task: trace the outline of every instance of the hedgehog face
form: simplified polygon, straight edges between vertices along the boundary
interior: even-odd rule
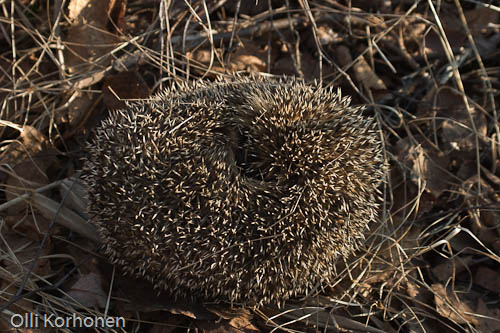
[[[349,107],[349,100],[334,91],[292,80],[277,81],[237,78],[231,81],[187,85],[113,113],[97,130],[96,139],[87,146],[88,155],[83,174],[89,189],[89,208],[106,244],[106,251],[113,261],[129,273],[152,281],[156,287],[179,296],[212,301],[237,302],[247,304],[281,303],[288,298],[305,292],[318,283],[331,283],[335,280],[334,263],[338,256],[351,254],[363,239],[363,232],[378,213],[377,193],[386,169],[382,156],[382,145],[372,120],[361,116],[361,109]]]

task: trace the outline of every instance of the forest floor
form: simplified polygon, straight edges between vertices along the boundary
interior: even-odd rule
[[[321,0],[255,1],[81,0],[0,0],[0,180],[3,189],[0,200],[0,331],[32,332],[32,328],[11,321],[15,314],[125,317],[126,326],[114,332],[175,332],[189,329],[207,332],[255,332],[260,331],[321,332],[500,332],[500,110],[500,5],[499,1]],[[86,225],[85,188],[72,181],[82,165],[82,147],[109,110],[125,106],[123,100],[146,98],[169,86],[175,80],[208,79],[236,73],[267,73],[272,76],[286,75],[341,88],[343,94],[352,96],[352,105],[367,104],[366,114],[375,117],[384,136],[385,154],[390,165],[379,224],[372,226],[365,245],[339,272],[338,282],[307,298],[288,302],[281,309],[270,306],[251,308],[179,303],[164,295],[157,296],[140,282],[131,281],[107,264]],[[78,331],[64,326],[60,328],[43,328],[41,332]]]

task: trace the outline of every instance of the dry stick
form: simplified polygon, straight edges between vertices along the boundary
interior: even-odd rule
[[[231,30],[231,36],[229,42],[228,49],[231,50],[232,48],[233,43],[237,28],[237,20],[239,13],[241,4],[241,0],[238,0],[236,4],[235,15],[234,13],[233,22],[233,26]],[[228,52],[227,58],[225,63],[226,63],[227,66],[229,66],[231,57],[231,52]]]
[[[66,198],[69,194],[73,185],[70,185],[70,188],[65,188],[66,192],[62,201],[58,203],[40,193],[59,187],[63,184],[64,180],[59,180],[17,197],[1,205],[0,206],[0,212],[5,210],[12,206],[20,203],[26,201],[36,206],[46,216],[53,216],[49,231],[54,221],[59,224],[97,243],[102,243],[94,227],[91,225],[84,219],[69,209],[63,206],[64,198]]]
[[[327,55],[324,51],[320,42],[317,34],[318,28],[315,20],[312,14],[312,12],[308,2],[308,0],[299,0],[299,3],[304,10],[312,25],[312,29],[314,41],[315,41],[316,47],[319,53],[319,70],[320,76],[319,80],[322,81],[323,77],[322,73],[323,65],[322,59],[324,59],[330,64],[334,63]]]
[[[102,243],[95,228],[84,219],[70,209],[63,206],[63,200],[60,204],[39,193],[33,193],[28,200],[30,202],[40,211],[46,216],[53,216],[54,221],[63,226],[78,233],[79,234],[97,243]],[[66,192],[64,197],[67,197],[71,191],[71,188]]]
[[[28,199],[32,194],[33,193],[39,193],[50,190],[54,188],[59,186],[62,182],[63,181],[56,181],[54,182],[49,184],[42,187],[38,188],[31,193],[27,193],[19,196],[5,203],[0,205],[0,212],[5,210],[12,206],[22,202]]]
[[[278,29],[277,32],[281,40],[285,43],[288,50],[290,56],[293,62],[293,65],[296,71],[300,78],[304,77],[302,70],[301,63],[301,59],[297,39],[300,38],[297,32],[293,30],[294,25],[292,21],[291,12],[287,11],[286,13],[288,22],[288,27],[291,32],[295,32],[296,39],[295,44],[295,55],[292,51],[293,48],[291,42],[289,42]],[[289,0],[285,0],[286,7],[290,7]],[[273,27],[275,25],[271,19],[270,23]]]

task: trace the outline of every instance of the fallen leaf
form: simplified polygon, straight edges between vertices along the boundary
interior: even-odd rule
[[[436,95],[436,106],[435,104],[436,116],[440,119],[447,118],[441,121],[441,135],[445,150],[474,151],[476,147],[475,133],[481,137],[485,137],[487,133],[487,125],[485,116],[474,108],[470,109],[470,115],[464,104],[462,96],[447,88],[441,88]],[[471,116],[474,123],[471,123]]]
[[[202,48],[191,51],[186,52],[186,57],[187,63],[191,71],[198,74],[213,78],[217,76],[219,72],[220,73],[225,73],[226,71],[224,63],[221,62],[222,56],[222,51],[219,49],[215,49],[211,50]],[[207,67],[211,64],[212,51],[213,53],[213,58],[212,67]]]
[[[447,56],[443,44],[443,38],[446,38],[453,50],[457,50],[465,44],[467,38],[461,22],[456,12],[455,4],[443,4],[440,12],[439,19],[446,36],[442,37],[436,25],[424,36],[423,41],[425,46],[425,50],[423,50],[428,56],[444,58]]]
[[[486,305],[483,299],[479,298],[478,301],[478,305],[475,312],[478,314],[477,319],[479,323],[477,327],[478,332],[500,332],[500,309],[496,307],[491,308]]]
[[[52,149],[48,141],[42,133],[37,129],[31,126],[26,125],[19,129],[20,133],[18,139],[10,143],[2,155],[0,160],[0,164],[7,165],[3,167],[3,171],[8,174],[7,179],[4,186],[5,190],[6,200],[9,201],[29,192],[34,189],[41,187],[49,183],[49,179],[47,172],[52,166],[57,166],[58,162],[55,150]],[[24,211],[27,206],[26,202],[22,202],[9,206],[7,215],[17,215]]]
[[[412,170],[411,178],[416,185],[422,184],[429,193],[436,199],[453,184],[454,177],[447,171],[450,161],[449,156],[435,149],[423,138],[417,135],[412,141],[410,138],[400,140],[396,145],[396,150],[398,153],[398,159],[406,165]]]
[[[248,309],[242,308],[232,307],[228,307],[224,305],[218,305],[212,304],[214,305],[205,305],[205,308],[209,311],[215,314],[219,317],[225,319],[230,320],[234,318],[241,317],[247,318],[248,320],[251,319],[252,315]]]
[[[77,281],[73,284],[67,292],[68,296],[75,300],[84,307],[95,308],[104,308],[106,304],[107,300],[107,294],[103,291],[102,286],[101,277],[97,274],[92,272],[87,274],[81,275]]]
[[[34,215],[28,212],[22,214],[16,215],[10,215],[5,217],[6,224],[14,231],[24,235],[30,239],[37,241],[41,241],[42,239],[49,230],[49,228],[51,221],[47,219],[40,214],[36,214]],[[51,230],[52,234],[56,233],[55,230]]]
[[[339,64],[340,67],[345,68],[351,65],[353,61],[350,51],[348,47],[344,45],[340,45],[335,48],[335,53],[336,59]]]
[[[484,6],[477,6],[476,8],[469,10],[465,11],[465,15],[467,23],[471,32],[475,39],[483,34],[493,33],[496,31],[489,22],[498,22],[500,18],[500,12],[491,8]]]
[[[339,43],[343,41],[342,36],[338,32],[334,30],[330,24],[319,23],[316,30],[316,34],[319,44],[323,46],[326,46],[330,44]],[[307,31],[305,38],[306,40],[305,42],[309,49],[316,49],[317,47],[313,32],[313,29]]]
[[[69,16],[71,23],[64,41],[65,47],[65,57],[68,73],[88,73],[82,80],[73,84],[73,88],[63,96],[62,105],[68,104],[54,115],[57,122],[78,124],[95,102],[97,98],[96,94],[85,93],[81,90],[102,80],[104,76],[104,68],[110,64],[112,57],[110,52],[120,40],[116,32],[120,29],[121,21],[125,12],[126,0],[71,0],[68,5]]]
[[[66,63],[70,72],[88,72],[96,68],[97,64],[103,65],[108,64],[111,58],[109,51],[113,48],[113,44],[119,40],[117,36],[109,31],[110,23],[108,13],[114,10],[110,7],[116,4],[119,6],[123,5],[121,1],[116,2],[109,0],[71,0],[68,5],[68,15],[71,21],[71,26],[68,31],[65,41],[66,51],[65,57]]]
[[[366,90],[386,90],[387,88],[385,84],[378,76],[375,72],[367,62],[363,56],[360,56],[358,60],[354,65],[354,70],[355,76],[358,82],[362,84]]]
[[[2,152],[1,161],[2,164],[15,164],[23,160],[39,153],[49,148],[50,145],[45,135],[36,128],[28,125],[20,126],[10,122],[10,126],[16,128],[19,132],[19,136],[16,141],[11,143],[6,151]]]
[[[280,75],[284,75],[295,76],[303,77],[305,81],[311,80],[319,75],[319,70],[316,59],[314,59],[308,52],[300,53],[299,65],[294,63],[295,60],[288,54],[286,54],[279,58],[274,62],[272,70],[272,74]]]
[[[180,316],[170,315],[172,316],[165,316],[162,312],[161,317],[161,322],[153,324],[151,328],[148,333],[169,333],[178,331],[186,326],[184,322],[186,321],[184,317]]]
[[[251,73],[266,72],[267,70],[268,46],[262,47],[255,41],[245,39],[241,39],[238,47],[230,57],[229,70],[233,72],[245,71]],[[276,52],[271,52],[271,65],[276,58]],[[274,46],[271,50],[277,50]]]
[[[473,312],[469,305],[457,297],[456,293],[454,293],[450,290],[445,288],[442,284],[433,284],[432,289],[434,292],[434,300],[437,312],[442,316],[449,319],[458,324],[463,324],[470,323],[474,325],[478,325],[478,321],[476,317],[469,315]]]
[[[439,257],[440,263],[433,267],[432,271],[438,281],[445,283],[447,282],[449,278],[453,277],[467,269],[468,265],[472,262],[473,257],[469,255],[464,257],[457,256],[450,258],[445,258]]]
[[[119,296],[130,300],[119,304],[124,312],[138,312],[166,311],[172,314],[176,314],[195,319],[214,321],[219,317],[206,309],[202,304],[188,301],[183,299],[177,299],[166,293],[158,293],[150,282],[132,277],[123,275],[118,270],[115,282],[118,290],[127,291]]]
[[[77,176],[73,176],[62,180],[59,190],[61,198],[64,198],[63,207],[71,210],[76,213],[80,216],[87,220],[88,220],[87,203],[87,191],[85,186],[82,180]]]
[[[16,276],[19,282],[25,277],[28,271],[33,266],[33,260],[36,260],[35,264],[32,270],[32,279],[34,279],[35,275],[44,277],[49,275],[51,271],[50,263],[49,259],[43,257],[51,253],[52,246],[50,240],[45,242],[44,246],[40,251],[40,243],[18,234],[11,231],[2,230],[3,238],[5,242],[0,243],[0,247],[7,255],[3,257],[3,262],[2,264],[12,277]]]
[[[259,330],[252,324],[245,321],[239,322],[238,321],[234,322],[230,322],[226,320],[216,322],[197,320],[196,325],[202,332],[207,333],[222,333],[227,332],[238,333],[236,332],[244,333],[259,332]]]
[[[496,293],[500,293],[500,273],[498,270],[494,270],[486,266],[483,265],[478,267],[474,279],[474,283],[484,288]]]
[[[144,99],[150,96],[150,92],[149,89],[139,73],[126,71],[115,74],[106,76],[103,81],[102,88],[103,101],[109,109],[117,109],[124,108],[126,105],[124,100],[137,99]],[[116,97],[120,97],[120,100]]]

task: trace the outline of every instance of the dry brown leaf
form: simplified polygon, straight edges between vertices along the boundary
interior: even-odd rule
[[[2,164],[15,164],[29,157],[31,157],[49,148],[49,143],[44,134],[34,127],[27,125],[20,127],[12,125],[19,129],[20,134],[16,141],[11,143],[6,151],[2,153],[1,160]]]
[[[486,305],[483,299],[478,299],[478,304],[475,313],[480,315],[477,317],[479,324],[477,328],[479,332],[500,332],[500,308],[491,308]]]
[[[40,241],[49,230],[50,223],[52,222],[39,214],[33,215],[29,213],[24,214],[14,215],[5,216],[5,220],[7,224],[12,230],[24,235],[33,240]],[[53,235],[55,230],[51,230]]]
[[[161,314],[161,323],[154,323],[149,331],[149,333],[168,333],[175,332],[179,331],[179,328],[185,328],[185,323],[183,323],[186,319],[181,316],[177,316],[173,315],[169,316],[165,316],[164,314]]]
[[[79,215],[55,201],[39,193],[34,192],[29,198],[28,201],[37,208],[41,215],[50,220],[54,220],[59,224],[98,243],[101,242],[100,237],[95,226],[89,223]]]
[[[7,201],[11,200],[31,191],[32,190],[48,184],[49,180],[46,174],[47,166],[44,158],[31,158],[33,159],[26,160],[13,167],[13,174],[9,175],[5,185],[5,190]],[[10,206],[7,211],[9,215],[17,215],[24,211],[27,206],[26,202],[21,202]]]
[[[467,23],[472,34],[475,39],[479,37],[484,34],[494,33],[495,31],[494,27],[489,23],[494,22],[499,22],[500,18],[500,11],[481,6],[479,6],[473,9],[465,11],[465,15]]]
[[[228,331],[231,332],[258,332],[259,330],[251,323],[252,315],[250,311],[246,309],[242,308],[230,308],[226,306],[220,305],[213,305],[211,306],[207,306],[208,310],[222,318],[223,320],[219,319],[217,325],[212,325],[204,321],[198,321],[204,331],[206,330],[210,332]]]
[[[414,136],[414,140],[407,138],[400,140],[396,145],[396,150],[398,153],[398,159],[409,167],[413,171],[411,178],[416,185],[420,183],[425,186],[426,190],[436,199],[445,191],[450,188],[450,185],[454,179],[447,169],[450,162],[449,156],[441,152],[437,151],[425,140],[419,136]]]
[[[117,109],[124,108],[126,105],[124,100],[133,99],[144,99],[150,96],[150,91],[143,79],[138,73],[134,72],[125,71],[115,74],[106,76],[103,81],[102,89],[103,101],[109,109]],[[120,97],[119,101],[116,96]]]
[[[239,317],[244,317],[248,319],[251,319],[252,315],[249,310],[248,310],[244,308],[228,307],[224,305],[209,304],[204,306],[209,311],[221,318],[229,320]]]
[[[473,256],[469,256],[461,257],[457,256],[452,258],[439,258],[440,262],[432,268],[433,275],[434,274],[438,281],[445,283],[450,278],[464,271],[472,261]]]
[[[194,319],[213,321],[217,320],[218,316],[207,310],[202,304],[190,302],[180,299],[175,300],[172,296],[165,293],[158,294],[151,283],[143,280],[139,280],[133,277],[117,274],[115,281],[118,290],[123,290],[127,292],[119,297],[128,299],[129,301],[119,304],[124,312],[138,312],[166,311],[172,314],[182,315]]]
[[[84,307],[93,308],[104,308],[106,304],[107,300],[107,296],[102,287],[102,281],[101,276],[92,272],[87,274],[81,275],[79,278],[71,287],[67,292],[68,296],[75,300]]]
[[[343,36],[339,32],[332,28],[332,24],[326,23],[318,22],[316,32],[315,30],[316,38],[312,29],[308,30],[305,34],[304,39],[305,44],[309,50],[317,50],[317,43],[323,47],[328,49],[330,45],[332,49],[336,49],[338,46],[333,44],[341,43],[343,40]]]
[[[36,128],[26,125],[21,129],[19,138],[15,141],[9,144],[8,148],[2,155],[0,163],[9,165],[3,169],[9,173],[8,177],[5,183],[6,200],[9,201],[34,189],[48,184],[49,180],[47,174],[47,170],[52,166],[58,163],[54,153],[44,135]],[[8,215],[16,215],[22,212],[28,206],[23,201],[8,208]]]
[[[85,186],[82,181],[78,176],[75,176],[62,180],[59,190],[61,198],[64,198],[63,207],[66,207],[85,219],[88,220],[87,207],[87,192]]]
[[[230,71],[236,72],[241,71],[246,71],[251,73],[262,72],[267,72],[267,67],[266,63],[267,61],[268,51],[267,46],[263,48],[259,46],[256,42],[251,40],[241,39],[241,43],[234,53],[230,55],[230,63],[229,67]],[[275,56],[271,55],[271,63],[273,63]]]
[[[237,317],[230,320],[228,325],[236,329],[236,331],[243,332],[259,332],[259,330],[250,322],[249,318],[241,316],[242,317]]]
[[[474,126],[470,123],[471,116],[474,122],[476,132],[481,138],[487,135],[487,125],[485,116],[474,108],[471,109],[471,114],[470,116],[464,104],[462,96],[449,89],[440,89],[436,97],[436,108],[437,112],[436,116],[440,118],[449,118],[441,121],[441,136],[446,150],[470,151],[474,151],[476,146],[474,131]]]
[[[434,299],[436,307],[436,311],[442,316],[451,320],[459,324],[463,324],[470,323],[474,325],[478,325],[478,321],[476,317],[469,315],[473,312],[469,305],[462,300],[457,298],[456,293],[454,293],[450,290],[446,289],[442,284],[433,284],[432,289],[435,295]]]
[[[70,72],[86,72],[96,68],[96,64],[106,65],[109,61],[111,56],[101,57],[108,54],[118,40],[117,36],[109,31],[110,23],[108,13],[113,10],[114,1],[108,0],[73,0],[68,3],[69,17],[72,21],[72,25],[68,32],[65,42],[67,50],[65,57],[66,63]]]
[[[259,331],[255,326],[248,322],[244,321],[232,321],[230,322],[226,320],[215,322],[198,320],[196,323],[197,327],[204,333],[222,333],[227,332],[238,333],[236,332],[243,333],[254,333]]]
[[[496,293],[500,294],[500,273],[498,270],[494,270],[488,267],[483,265],[484,266],[479,266],[476,272],[474,279],[474,283],[484,288]]]
[[[42,257],[51,253],[52,246],[50,240],[44,243],[44,248],[39,250],[41,244],[11,231],[1,230],[6,243],[1,243],[0,248],[10,255],[4,258],[2,265],[4,266],[7,272],[13,276],[17,274],[17,278],[22,279],[33,264],[33,260],[36,260],[32,273],[42,277],[47,276],[51,273],[50,260]],[[38,258],[35,256],[39,254]]]
[[[445,37],[453,50],[457,50],[465,44],[467,38],[461,22],[456,12],[456,10],[452,4],[448,4],[446,9],[443,8],[440,12],[439,19],[446,35]],[[438,29],[435,25],[424,37],[425,53],[429,56],[444,58],[446,55],[443,45],[443,37],[438,33]]]
[[[198,50],[186,52],[186,59],[191,71],[197,74],[203,75],[207,75],[207,77],[214,78],[217,74],[215,73],[226,73],[225,65],[221,63],[222,55],[222,51],[218,49],[208,50],[210,49],[196,49]],[[210,63],[212,55],[213,50],[213,59],[212,66],[209,68]],[[206,72],[210,69],[210,72]]]
[[[300,64],[296,65],[294,61],[290,55],[286,54],[280,58],[275,61],[273,65],[272,73],[278,75],[283,75],[296,76],[303,77],[306,81],[311,80],[319,75],[319,69],[317,65],[317,61],[308,53],[300,53]]]
[[[336,59],[340,67],[345,68],[351,64],[353,60],[348,47],[344,45],[340,45],[335,48],[335,53]]]
[[[83,82],[75,84],[76,89],[68,92],[64,97],[62,103],[68,105],[55,114],[57,122],[68,122],[76,125],[89,110],[95,102],[96,98],[95,94],[86,94],[79,90],[98,82],[104,77],[103,70],[111,61],[111,51],[120,38],[115,34],[120,27],[125,12],[126,0],[72,0],[68,5],[69,17],[72,21],[65,40],[65,60],[69,73],[95,73],[90,77],[85,77]]]
[[[257,42],[250,40],[240,39],[240,43],[234,52],[228,55],[229,63],[221,63],[223,58],[214,53],[214,56],[211,70],[219,73],[246,72],[254,73],[267,71],[267,59],[268,53],[267,46],[262,48]],[[200,50],[190,51],[186,53],[186,57],[193,63],[193,71],[197,73],[204,74],[210,63],[212,52],[208,49],[198,49]],[[271,63],[273,63],[276,56],[276,52],[271,52]],[[220,50],[214,50],[218,53],[221,53]]]
[[[355,76],[358,82],[361,83],[366,90],[386,90],[387,88],[385,84],[378,76],[370,66],[367,62],[363,56],[360,56],[358,60],[354,65],[354,70]]]

